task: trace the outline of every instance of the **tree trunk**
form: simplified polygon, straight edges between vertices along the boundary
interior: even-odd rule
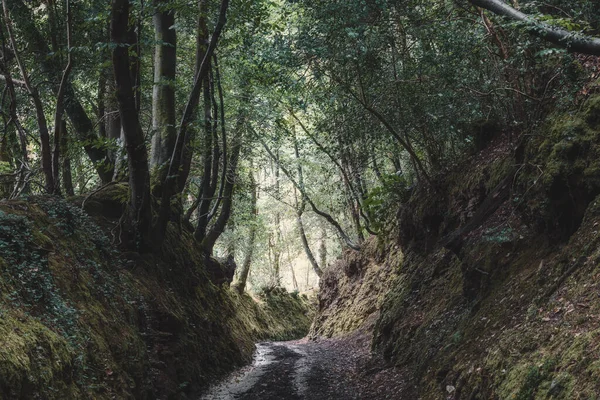
[[[300,157],[297,139],[295,134],[293,135],[294,143],[294,150],[297,164],[298,180],[298,184],[302,189],[301,194],[302,198],[299,204],[298,201],[296,192],[294,191],[295,198],[297,226],[305,253],[314,271],[320,279],[322,275],[322,271],[317,262],[311,249],[307,239],[302,219],[302,215],[305,209],[306,201],[306,197],[303,192],[304,190],[304,185],[303,172]]]
[[[209,44],[209,32],[207,24],[207,16],[208,0],[199,0],[198,5],[198,16],[196,36],[196,50],[195,77],[199,74],[207,53]],[[183,147],[181,158],[181,167],[179,172],[178,185],[178,193],[183,191],[190,172],[193,155],[192,146],[196,136],[196,129],[193,127],[189,127],[187,133]],[[202,91],[206,90],[208,76],[208,72],[202,82]],[[211,70],[210,58],[208,61],[208,70]]]
[[[62,178],[65,194],[69,196],[74,196],[74,190],[72,178],[71,160],[68,151],[68,130],[66,120],[63,119],[61,125],[60,143],[61,147],[60,153],[63,159],[62,164]]]
[[[118,102],[128,158],[130,189],[130,214],[137,237],[138,247],[143,251],[151,249],[151,221],[150,184],[148,158],[144,139],[144,135],[139,122],[132,82],[128,49],[131,44],[128,42],[129,4],[128,0],[112,0],[111,37],[114,47],[112,56]]]
[[[53,190],[53,193],[60,194],[60,159],[61,141],[60,137],[62,133],[61,130],[63,126],[64,100],[66,87],[73,64],[71,53],[72,42],[71,35],[71,12],[70,1],[66,0],[67,18],[66,22],[67,32],[67,63],[63,71],[57,95],[54,123],[54,148],[52,158]]]
[[[39,132],[41,148],[41,167],[45,181],[45,189],[47,193],[54,193],[54,178],[52,172],[52,159],[50,145],[50,137],[47,125],[47,121],[39,94],[38,90],[30,82],[28,73],[25,68],[25,66],[20,57],[16,41],[12,29],[12,23],[7,5],[6,0],[2,0],[5,22],[8,35],[16,62],[17,62],[22,78],[34,104]]]
[[[347,171],[350,171],[349,163],[345,148],[346,148],[346,144],[343,142],[342,135],[338,135],[338,140],[340,151],[340,157],[343,174],[342,178],[343,178],[348,208],[349,208],[351,217],[355,228],[359,245],[364,242],[364,238],[362,226],[360,220],[359,209],[361,205],[360,202],[360,197],[355,189],[356,185],[352,181]]]
[[[299,291],[298,281],[297,280],[295,270],[292,262],[290,262],[290,269],[292,277],[292,281],[293,287],[295,291]]]
[[[229,165],[223,196],[224,198],[219,216],[210,230],[202,241],[201,246],[206,254],[212,254],[216,242],[223,232],[231,214],[233,202],[233,194],[236,182],[237,168],[242,144],[243,132],[243,128],[245,124],[245,116],[241,110],[242,115],[238,119],[236,130],[236,137],[234,138],[230,156]]]
[[[281,234],[281,215],[278,209],[276,209],[275,214],[275,235],[273,251],[273,259],[274,283],[276,287],[280,286],[281,254],[282,235]],[[280,189],[280,180],[279,157],[279,149],[277,149],[275,154],[277,158],[274,168],[275,176],[275,198],[279,201],[281,200]]]
[[[241,294],[244,292],[250,270],[254,249],[254,245],[256,236],[257,224],[256,217],[258,213],[257,206],[257,187],[252,168],[251,169],[249,176],[251,187],[251,211],[254,219],[251,222],[247,248],[240,275],[239,280],[236,286],[236,290]]]
[[[319,250],[319,263],[321,267],[321,268],[325,269],[327,266],[327,252],[326,241],[327,237],[325,228],[323,227],[321,231],[320,245]]]
[[[223,192],[226,182],[227,158],[227,139],[225,123],[224,98],[222,89],[218,59],[215,54],[213,58],[213,66],[215,71],[217,87],[219,94],[221,132],[222,154],[221,179],[217,198],[213,205],[208,217],[210,221],[216,214],[222,200]]]
[[[175,94],[176,60],[176,43],[175,12],[169,5],[169,0],[154,0],[155,12],[153,18],[155,33],[154,78],[152,105],[152,122],[153,132],[150,164],[155,195],[160,196],[161,183],[165,180],[169,162],[174,149],[176,137]]]
[[[203,144],[204,148],[204,169],[202,179],[201,190],[199,195],[200,199],[198,210],[198,223],[195,235],[196,239],[201,242],[205,237],[208,224],[208,215],[215,191],[212,186],[212,174],[217,174],[219,171],[213,171],[213,146],[212,117],[211,96],[208,75],[203,85],[204,117],[204,140]]]
[[[180,188],[185,186],[185,179],[181,178],[180,171],[185,154],[186,143],[190,143],[190,133],[188,129],[194,117],[199,101],[200,91],[202,87],[202,83],[208,74],[210,65],[210,60],[214,52],[223,28],[227,20],[226,16],[229,3],[229,0],[222,0],[219,13],[219,17],[205,55],[195,77],[194,85],[190,94],[180,123],[174,150],[170,162],[167,175],[162,189],[160,210],[155,228],[155,234],[156,244],[160,245],[164,239],[165,234],[170,213],[170,199]],[[212,252],[213,241],[210,251]],[[222,232],[217,234],[218,238]],[[225,227],[224,223],[221,230]],[[229,216],[225,219],[225,223]]]
[[[311,249],[307,239],[302,219],[302,212],[298,210],[297,217],[297,225],[300,237],[302,242],[303,248],[307,257],[308,258],[313,270],[319,278],[322,276],[322,271],[317,262]]]

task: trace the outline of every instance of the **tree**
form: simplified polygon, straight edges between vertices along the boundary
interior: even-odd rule
[[[131,197],[130,214],[142,249],[148,249],[151,245],[160,247],[164,239],[171,211],[171,198],[178,193],[178,179],[185,142],[189,134],[188,128],[198,105],[202,83],[209,74],[210,62],[226,20],[228,0],[223,0],[220,9],[219,18],[207,49],[194,77],[194,85],[187,101],[174,145],[173,150],[161,189],[161,199],[156,223],[152,223],[152,204],[150,200],[150,172],[147,152],[136,106],[131,74],[128,48],[133,45],[128,36],[129,13],[130,5],[127,0],[112,0],[111,39],[115,45],[113,52],[113,62],[120,116],[128,155]],[[155,90],[154,101],[156,115],[154,121],[167,124],[173,121],[174,102],[171,89],[159,85]],[[155,76],[162,80],[173,78],[173,52],[164,55],[163,43],[160,43],[156,53],[157,63]],[[165,26],[173,21],[170,12],[160,10],[155,19],[155,29],[159,38],[173,41],[175,37],[164,31],[174,28]],[[214,231],[205,249],[210,253],[218,236]],[[222,214],[228,218],[228,210],[224,204]],[[173,135],[173,131],[168,127],[167,139]]]
[[[250,232],[248,238],[247,247],[238,281],[236,285],[236,290],[241,294],[244,292],[247,282],[253,257],[257,230],[257,225],[255,220],[250,222]],[[251,169],[249,173],[249,177],[251,188],[251,211],[254,218],[258,214],[257,203],[257,187],[256,182],[251,164]]]

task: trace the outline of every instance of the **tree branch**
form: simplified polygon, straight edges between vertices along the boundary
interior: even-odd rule
[[[546,24],[531,17],[515,9],[501,0],[468,0],[474,5],[488,10],[496,14],[504,16],[517,21],[523,22],[531,33],[545,40],[565,48],[569,51],[600,56],[600,39],[568,31]]]
[[[278,165],[291,182],[300,192],[306,201],[311,207],[314,212],[328,221],[337,231],[349,247],[355,250],[360,250],[360,247],[351,240],[336,220],[330,215],[318,209],[312,200],[307,194],[304,188],[295,180],[293,176],[279,161],[273,152],[259,135],[254,130],[249,124],[249,128],[253,135],[258,139],[269,155]]]

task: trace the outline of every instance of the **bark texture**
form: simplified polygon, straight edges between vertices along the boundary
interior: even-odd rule
[[[138,246],[143,250],[150,248],[151,219],[150,186],[148,157],[144,139],[144,135],[139,122],[130,70],[130,63],[128,51],[131,44],[128,42],[129,4],[128,0],[112,0],[111,37],[114,47],[112,56],[118,104],[128,157],[130,190],[131,191],[130,208],[131,216],[137,235]]]
[[[176,64],[176,41],[175,14],[173,10],[169,8],[169,0],[155,0],[155,13],[153,17],[155,32],[154,79],[152,107],[152,122],[154,135],[152,139],[152,147],[150,163],[158,185],[165,180],[168,164],[174,149],[176,138],[175,90]]]

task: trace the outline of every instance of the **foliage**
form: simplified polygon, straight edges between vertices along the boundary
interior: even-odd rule
[[[404,178],[395,174],[382,176],[382,184],[370,190],[362,204],[373,222],[372,226],[379,231],[386,226],[390,221],[390,215],[389,211],[400,204],[405,203],[410,196],[411,190]]]

